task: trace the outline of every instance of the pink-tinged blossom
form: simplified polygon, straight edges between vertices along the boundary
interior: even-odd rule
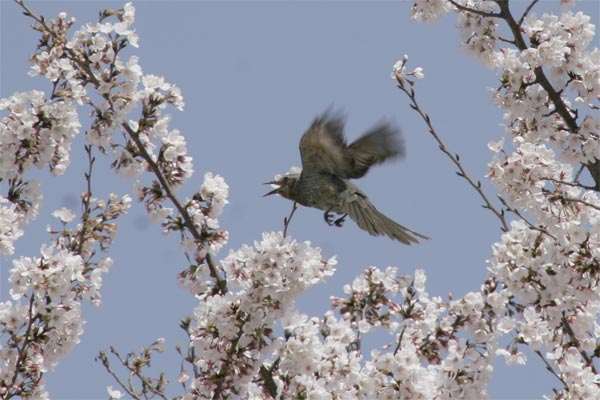
[[[411,9],[412,18],[418,21],[423,22],[431,22],[435,21],[441,17],[449,12],[453,7],[448,1],[442,0],[415,0]]]
[[[63,223],[68,223],[74,219],[75,218],[75,214],[69,209],[63,207],[63,208],[60,209],[53,212],[52,215],[53,216],[60,219]]]
[[[15,249],[14,242],[23,235],[23,230],[19,228],[22,217],[17,210],[17,206],[4,197],[0,196],[0,255],[7,257],[13,254]]]
[[[417,67],[410,72],[406,70],[406,65],[408,61],[408,55],[404,55],[402,60],[397,61],[392,68],[391,78],[398,81],[402,83],[407,82],[412,85],[415,83],[409,78],[413,77],[417,79],[421,79],[424,78],[423,67]]]
[[[204,175],[204,181],[200,189],[200,193],[206,201],[210,201],[210,209],[209,216],[216,219],[222,212],[226,204],[228,204],[228,199],[227,201],[229,187],[221,176],[209,172]]]
[[[261,241],[254,244],[254,248],[244,246],[236,252],[232,252],[219,263],[226,275],[231,289],[227,294],[211,296],[202,295],[194,314],[195,325],[190,328],[192,344],[197,352],[203,355],[196,364],[203,372],[190,386],[189,395],[198,398],[212,397],[217,389],[224,396],[230,393],[243,392],[259,369],[261,358],[275,350],[280,345],[272,330],[275,322],[289,312],[299,294],[309,287],[332,275],[335,259],[323,260],[319,248],[314,248],[307,242],[298,242],[288,237],[284,238],[281,233],[264,233]],[[219,385],[218,371],[225,371],[231,368],[235,370],[235,374],[225,376],[225,381]],[[235,352],[222,351],[231,347],[235,342]],[[209,193],[217,194],[221,190],[214,188]]]
[[[51,172],[56,175],[63,174],[70,162],[69,156],[71,144],[74,138],[79,132],[80,124],[75,104],[70,101],[51,101],[45,98],[43,92],[33,90],[25,93],[17,93],[10,97],[0,100],[0,111],[5,110],[9,113],[0,120],[0,153],[6,155],[0,165],[0,179],[10,179],[30,171],[32,167],[41,168],[48,166]]]
[[[114,399],[117,400],[124,396],[123,395],[119,390],[113,389],[113,387],[108,385],[107,390],[109,397],[110,400]]]

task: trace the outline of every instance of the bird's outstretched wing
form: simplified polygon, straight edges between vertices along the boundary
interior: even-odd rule
[[[398,128],[394,127],[387,123],[382,122],[364,134],[346,148],[343,170],[347,175],[339,175],[344,178],[359,178],[365,175],[371,166],[382,163],[386,160],[391,158],[404,156],[404,147],[403,143],[400,139],[400,132]]]
[[[327,112],[314,120],[309,128],[303,135],[300,141],[300,149],[303,171],[324,172],[333,174],[343,166],[346,149],[346,142],[343,134],[344,124],[344,117],[338,113],[334,114]]]
[[[360,228],[366,231],[373,236],[379,236],[384,235],[394,240],[397,240],[407,245],[414,243],[419,243],[417,237],[423,239],[430,239],[430,238],[407,228],[397,223],[378,211],[368,199],[360,190],[356,190],[353,194],[345,197],[340,209],[335,211],[340,211],[349,215],[351,219],[355,221]]]
[[[310,170],[330,173],[346,179],[351,178],[359,178],[365,175],[372,165],[379,164],[392,157],[402,156],[404,152],[403,144],[399,138],[399,130],[387,123],[381,123],[367,132],[348,146],[343,134],[344,124],[344,118],[338,113],[327,112],[315,119],[310,127],[302,137],[300,141],[300,151],[304,170]]]

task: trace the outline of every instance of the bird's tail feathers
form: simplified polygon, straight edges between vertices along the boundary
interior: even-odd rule
[[[385,235],[392,239],[397,240],[405,244],[409,245],[413,243],[419,243],[417,237],[422,239],[429,240],[430,238],[417,232],[403,226],[392,220],[380,212],[369,202],[366,204],[361,205],[356,202],[349,203],[349,215],[357,224],[361,229],[365,230],[374,236]]]

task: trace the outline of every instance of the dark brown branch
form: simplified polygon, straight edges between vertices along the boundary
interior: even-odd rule
[[[160,168],[147,151],[144,145],[139,138],[138,133],[132,130],[126,122],[121,125],[138,148],[139,153],[148,164],[157,178],[166,195],[179,212],[183,219],[185,226],[197,242],[201,243],[203,240],[201,233],[196,228],[196,226],[186,209],[175,195],[165,177],[164,177]],[[223,294],[227,292],[226,281],[220,275],[210,254],[206,254],[206,260],[211,275],[215,280],[218,291]]]
[[[266,389],[271,397],[275,399],[277,396],[277,386],[273,378],[273,373],[272,369],[268,369],[263,365],[259,368],[259,373],[263,380]]]
[[[547,93],[555,107],[557,113],[560,115],[571,132],[575,133],[578,129],[577,123],[562,100],[559,92],[555,90],[543,71],[542,67],[536,67],[534,71],[537,83],[541,85]],[[504,0],[496,0],[496,2],[500,8],[500,12],[499,17],[505,20],[514,37],[515,46],[521,51],[528,49],[528,47],[520,31],[520,25],[513,17],[510,10],[508,1]]]

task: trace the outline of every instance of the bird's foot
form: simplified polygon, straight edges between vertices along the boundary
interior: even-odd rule
[[[329,212],[331,211],[326,211],[324,214],[324,219],[326,223],[330,226],[333,226],[335,223],[334,216]]]
[[[345,220],[345,218],[347,215],[348,214],[344,214],[343,216],[337,219],[333,222],[336,227],[342,227]]]
[[[329,210],[324,213],[324,219],[329,226],[331,226],[342,227],[344,222],[347,215],[348,214],[345,214],[340,217],[336,219],[334,215]]]

